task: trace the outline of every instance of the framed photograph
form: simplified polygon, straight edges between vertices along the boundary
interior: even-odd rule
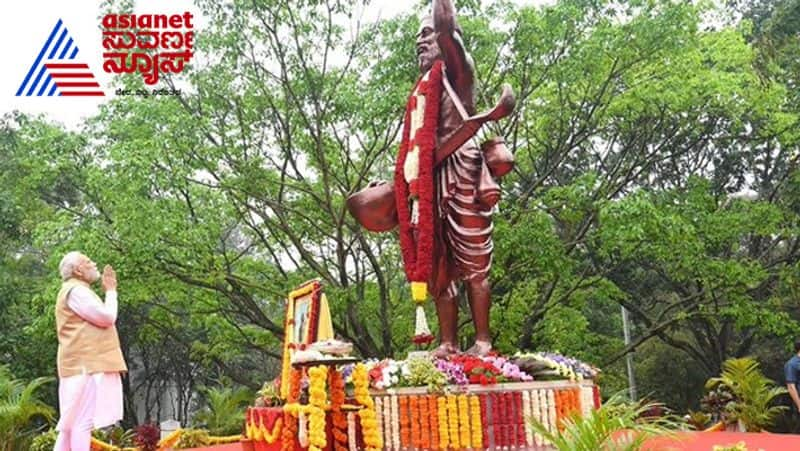
[[[295,351],[304,349],[309,345],[315,342],[330,339],[334,337],[330,310],[321,283],[318,278],[304,283],[290,293],[287,298],[284,326],[284,340],[283,359],[281,379],[281,396],[285,399],[288,395],[289,379],[291,375],[291,367],[292,355]]]

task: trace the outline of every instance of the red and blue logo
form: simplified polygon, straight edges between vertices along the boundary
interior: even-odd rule
[[[87,64],[76,60],[79,50],[75,42],[61,19],[59,19],[29,70],[15,96],[105,96],[99,85]]]

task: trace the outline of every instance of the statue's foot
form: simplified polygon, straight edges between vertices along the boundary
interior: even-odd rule
[[[433,357],[441,359],[445,359],[451,355],[456,354],[459,352],[455,346],[450,343],[442,343],[431,353]]]
[[[466,354],[480,357],[483,357],[487,355],[492,351],[492,347],[491,342],[485,341],[476,340],[475,344],[470,348],[466,352]]]

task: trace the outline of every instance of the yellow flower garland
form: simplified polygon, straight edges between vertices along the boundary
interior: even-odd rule
[[[483,438],[482,423],[479,397],[475,395],[471,395],[469,399],[471,423],[471,442],[473,448],[483,448]]]
[[[282,419],[278,418],[275,422],[271,431],[261,421],[260,427],[256,428],[256,427],[252,428],[258,430],[257,434],[262,438],[256,440],[262,440],[269,444],[275,443],[282,431]]]
[[[450,435],[450,445],[455,449],[461,448],[460,436],[458,434],[458,405],[455,395],[447,395],[447,416],[448,432]]]
[[[448,430],[448,420],[446,399],[443,395],[437,398],[437,412],[439,431],[439,448],[444,449],[448,448],[450,445]]]
[[[368,372],[365,365],[360,363],[355,366],[352,374],[352,378],[354,385],[354,394],[357,402],[365,407],[358,412],[360,418],[364,442],[368,450],[380,450],[383,446],[383,441],[379,430],[378,429],[374,402],[369,393],[369,387]]]
[[[469,418],[469,405],[467,395],[462,394],[457,397],[458,407],[460,440],[462,448],[471,448],[471,440]]]
[[[94,451],[140,451],[139,447],[127,447],[123,448],[103,442],[93,437],[92,436],[90,444],[90,449]],[[165,451],[172,448],[178,441],[185,430],[183,429],[177,429],[159,441],[157,446],[158,451]],[[208,441],[209,445],[232,443],[239,442],[243,439],[242,435],[234,435],[232,436],[214,436],[208,437]]]
[[[327,447],[326,424],[325,409],[327,405],[327,396],[326,385],[328,370],[327,366],[319,366],[308,369],[309,379],[309,403],[311,408],[309,418],[309,451],[317,451]]]

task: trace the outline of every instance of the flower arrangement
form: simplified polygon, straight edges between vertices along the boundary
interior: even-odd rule
[[[448,381],[446,375],[438,368],[434,362],[429,359],[421,358],[414,358],[408,360],[401,368],[403,383],[410,386],[427,386],[430,392],[441,392]]]
[[[282,405],[283,401],[281,398],[281,378],[275,378],[274,380],[265,382],[262,387],[257,393],[258,397],[255,403],[257,407],[274,407]]]
[[[504,357],[498,356],[487,356],[482,359],[492,365],[500,371],[501,375],[500,380],[505,381],[524,382],[529,381],[533,381],[533,377],[521,370],[516,364]]]
[[[470,383],[474,384],[489,385],[497,384],[498,377],[502,375],[501,371],[491,363],[478,357],[467,355],[457,355],[450,358],[450,361],[461,366]]]
[[[549,378],[561,379],[565,378],[574,381],[586,379],[595,379],[599,373],[598,369],[577,359],[550,352],[525,353],[523,354],[519,353],[514,356],[513,363],[517,365],[522,371],[536,378],[542,379]]]
[[[466,385],[470,382],[464,371],[463,367],[457,363],[446,360],[437,359],[434,364],[440,372],[444,374],[449,383],[457,385]]]

